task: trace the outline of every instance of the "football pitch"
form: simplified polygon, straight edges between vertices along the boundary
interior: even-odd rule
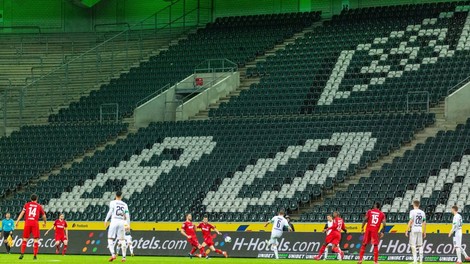
[[[281,260],[267,259],[239,258],[213,258],[209,259],[201,258],[202,259],[196,258],[190,259],[187,257],[153,257],[133,256],[135,257],[128,256],[126,263],[148,263],[175,264],[173,263],[182,264],[190,263],[194,264],[199,263],[223,264],[227,263],[242,264],[260,264],[283,263],[295,264],[300,263],[304,264],[307,263],[331,263],[352,264],[356,264],[356,261],[341,261],[341,262],[333,260],[326,261],[300,260],[293,260],[285,259]],[[38,260],[33,260],[32,255],[26,254],[23,260],[19,260],[17,254],[7,255],[3,253],[0,257],[0,263],[57,263],[78,264],[89,263],[87,264],[108,263],[109,256],[97,256],[75,255],[69,255],[65,256],[57,255],[38,255]],[[409,262],[383,261],[379,264],[411,264]],[[121,259],[120,257],[112,263],[121,263]],[[373,264],[373,261],[364,261],[363,264]]]

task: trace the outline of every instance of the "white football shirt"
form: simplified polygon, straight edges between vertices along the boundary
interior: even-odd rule
[[[114,200],[110,202],[109,206],[109,210],[105,221],[109,221],[107,220],[111,218],[111,221],[116,220],[126,220],[129,225],[130,223],[130,218],[128,206],[126,203],[120,200]]]
[[[462,233],[462,227],[463,223],[461,215],[458,213],[456,213],[453,218],[452,227],[453,233],[454,231],[457,235]]]
[[[333,224],[333,221],[327,221],[327,225],[329,229]],[[329,235],[330,234],[332,230],[330,229],[326,231],[326,234]]]
[[[271,220],[272,225],[273,223],[272,232],[276,232],[283,231],[283,227],[285,226],[289,226],[289,225],[286,219],[282,216],[274,216]]]
[[[426,217],[424,211],[423,211],[420,209],[413,209],[412,211],[411,209],[409,216],[410,220],[412,220],[412,224],[411,231],[414,232],[422,232],[422,228],[423,222],[426,222]]]

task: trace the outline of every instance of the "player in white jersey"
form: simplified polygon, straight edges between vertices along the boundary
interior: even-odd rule
[[[104,223],[106,229],[108,222],[111,218],[111,222],[108,231],[108,247],[111,254],[110,263],[116,259],[115,249],[114,251],[116,237],[120,242],[122,250],[122,262],[126,262],[126,253],[127,243],[125,243],[125,225],[130,226],[130,218],[129,211],[128,207],[126,203],[122,201],[122,191],[116,192],[116,196],[115,200],[111,201],[109,206],[109,210]]]
[[[413,203],[413,208],[410,212],[409,217],[408,229],[405,235],[409,237],[409,245],[410,245],[413,257],[413,263],[416,264],[418,260],[417,259],[417,252],[419,252],[419,262],[422,263],[423,261],[423,256],[424,252],[423,245],[423,240],[426,236],[426,216],[424,212],[419,208],[420,202],[416,200]]]
[[[323,233],[327,233],[325,234],[328,235],[331,233],[331,230],[327,230],[333,225],[333,219],[331,215],[329,215],[331,214],[327,215],[327,223],[326,223],[324,228]],[[325,250],[324,256],[324,260],[327,260],[328,254],[328,247],[332,246],[331,242],[330,244],[328,244]]]
[[[125,242],[127,243],[127,247],[129,250],[131,254],[131,256],[134,256],[133,248],[132,243],[132,239],[130,226],[126,224],[125,227]],[[120,249],[121,247],[122,249],[121,241],[118,241],[118,243],[116,247],[116,252],[118,256]]]
[[[452,224],[452,228],[449,234],[449,237],[453,237],[453,241],[454,247],[457,257],[457,264],[461,264],[462,263],[461,256],[463,254],[465,258],[466,261],[470,261],[469,257],[465,251],[461,246],[462,242],[462,223],[463,225],[462,217],[458,212],[458,208],[455,204],[451,209],[451,213],[454,215]]]
[[[271,244],[271,248],[274,252],[275,256],[276,259],[280,258],[278,256],[278,239],[282,237],[284,227],[287,227],[289,231],[292,231],[291,227],[289,226],[288,222],[284,217],[285,214],[283,210],[279,210],[278,216],[274,216],[271,220],[266,223],[265,226],[266,228],[269,224],[273,224],[273,227],[271,233],[271,237],[269,241],[265,241],[269,247]]]

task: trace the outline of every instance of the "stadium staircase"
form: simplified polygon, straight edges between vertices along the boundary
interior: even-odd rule
[[[106,44],[96,43],[99,33],[78,35],[86,45],[78,46],[71,54],[69,50],[62,51],[52,45],[46,54],[40,47],[43,43],[38,41],[37,46],[30,49],[37,52],[34,57],[25,51],[22,56],[16,55],[18,59],[9,64],[4,64],[0,67],[10,68],[6,72],[13,79],[12,86],[16,89],[8,93],[7,123],[8,131],[18,130],[21,124],[47,124],[49,114],[57,113],[61,109],[67,107],[70,103],[78,101],[81,97],[89,95],[91,91],[100,89],[102,85],[108,84],[111,80],[119,78],[121,74],[126,74],[160,52],[168,49],[172,45],[185,36],[189,32],[173,28],[171,32],[164,30],[160,32],[158,40],[150,38],[141,40],[133,38],[127,40],[122,36]],[[25,93],[23,104],[24,108],[20,109],[21,94],[18,92],[25,84],[29,84],[37,78],[44,78],[44,79],[28,87]],[[63,79],[63,69],[57,69],[70,60],[76,60],[68,68],[68,84]],[[103,50],[99,50],[99,68],[97,62],[96,45],[103,45]],[[37,58],[43,58],[42,67],[39,65],[31,67],[31,62],[37,62]],[[59,73],[47,75],[55,70]],[[69,37],[74,40],[74,34]]]

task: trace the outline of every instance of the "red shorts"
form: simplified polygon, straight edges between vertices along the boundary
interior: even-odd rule
[[[23,238],[30,238],[31,233],[32,234],[34,239],[40,238],[39,225],[39,224],[32,225],[28,224],[27,223],[24,227],[23,234]]]
[[[214,243],[212,237],[208,237],[210,238],[204,238],[204,242],[208,247],[213,246],[214,246]]]
[[[363,244],[367,244],[378,245],[379,241],[378,231],[376,230],[366,230],[364,234],[363,240]]]
[[[63,242],[67,240],[67,237],[64,235],[55,235],[55,239],[56,241],[60,241]]]
[[[193,237],[187,240],[190,244],[192,247],[198,247],[199,245],[199,243],[196,237]]]
[[[330,243],[334,245],[339,245],[341,240],[341,233],[332,231],[326,238],[325,241],[326,244],[330,244]]]

